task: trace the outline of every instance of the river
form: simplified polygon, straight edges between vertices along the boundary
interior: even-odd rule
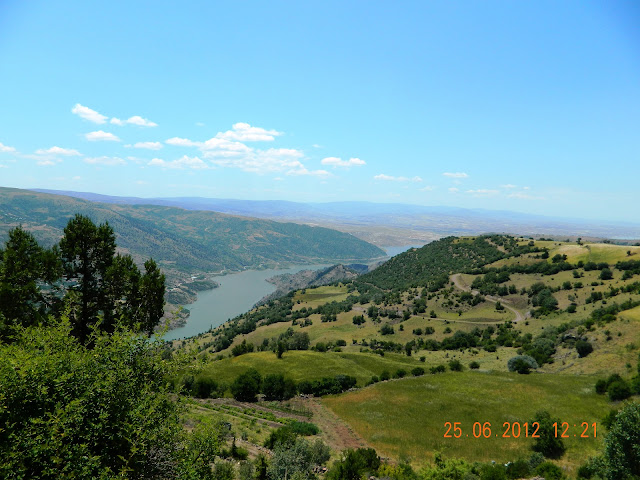
[[[252,306],[265,296],[273,292],[277,288],[273,284],[266,282],[267,278],[286,273],[295,273],[301,270],[308,269],[314,270],[325,268],[330,265],[298,265],[293,267],[281,269],[249,270],[217,277],[213,279],[221,285],[217,288],[199,292],[195,303],[185,306],[191,311],[185,326],[168,331],[164,338],[166,340],[173,340],[197,335],[222,324],[228,320],[251,309]]]
[[[249,270],[213,278],[221,285],[217,288],[199,292],[195,303],[185,306],[190,310],[190,315],[185,325],[167,332],[164,340],[172,340],[194,336],[218,326],[242,313],[246,312],[262,298],[276,290],[276,286],[266,281],[269,277],[286,273],[294,273],[305,269],[316,270],[324,268],[330,265],[299,265],[284,269]],[[388,256],[394,256],[413,247],[421,247],[413,245],[385,247]]]

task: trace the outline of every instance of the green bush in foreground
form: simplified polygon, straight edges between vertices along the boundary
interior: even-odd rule
[[[118,329],[111,335],[102,334],[96,328],[91,335],[92,349],[88,349],[72,336],[70,323],[65,319],[47,327],[33,327],[16,331],[13,345],[0,345],[0,478],[206,478],[211,478],[210,462],[219,451],[220,431],[216,425],[201,425],[191,434],[185,433],[179,418],[183,408],[171,395],[166,377],[176,372],[173,363],[163,359],[163,345],[142,336]]]

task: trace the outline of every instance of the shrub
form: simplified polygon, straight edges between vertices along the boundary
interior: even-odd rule
[[[231,393],[236,400],[246,402],[252,402],[256,401],[256,395],[260,392],[260,388],[262,383],[262,378],[259,372],[252,368],[238,377],[231,385]]]
[[[392,326],[388,324],[384,324],[380,330],[380,334],[383,335],[387,335],[394,334],[395,332]]]
[[[443,373],[446,371],[446,367],[443,365],[437,365],[439,366],[431,367],[430,369],[430,373],[432,374]]]
[[[384,370],[380,375],[380,381],[385,381],[390,379],[390,373],[386,370]]]
[[[412,369],[411,372],[413,376],[421,376],[425,374],[425,369],[421,367],[416,367]]]
[[[548,411],[539,411],[535,416],[531,423],[536,422],[539,424],[539,438],[536,438],[533,446],[533,450],[540,453],[549,458],[558,458],[562,456],[566,448],[561,438],[556,438],[553,423],[555,422],[560,423],[560,419],[552,419]]]
[[[531,468],[528,462],[521,459],[509,464],[506,471],[508,477],[512,479],[516,479],[527,478],[531,472]]]
[[[553,463],[549,462],[544,462],[536,468],[536,474],[542,477],[546,480],[561,480],[564,476],[561,468]]]
[[[461,362],[459,360],[455,359],[454,359],[449,362],[449,367],[451,371],[454,371],[459,372],[463,370],[463,366]]]
[[[578,340],[575,345],[577,351],[580,358],[586,357],[588,355],[593,351],[593,347],[592,344],[587,341],[582,340]]]
[[[307,436],[316,435],[321,431],[315,424],[308,422],[293,421],[289,425],[292,432],[298,435]]]
[[[605,394],[607,390],[607,383],[604,379],[600,379],[596,382],[595,387],[595,389],[596,393],[601,394]]]
[[[480,365],[477,361],[472,361],[469,365],[470,369],[479,369]]]
[[[402,369],[398,369],[394,374],[394,378],[402,378],[406,376],[406,370]]]
[[[528,374],[531,369],[538,369],[538,364],[535,359],[527,355],[520,355],[510,358],[507,365],[510,372],[517,372],[521,374]]]
[[[607,473],[607,477],[613,479],[632,478],[636,478],[640,477],[640,451],[637,446],[640,445],[640,403],[633,403],[624,407],[616,417],[608,435],[605,440],[605,457],[608,461]]]
[[[626,399],[630,397],[632,393],[629,384],[625,381],[621,379],[615,381],[610,384],[607,390],[609,397],[609,401],[617,401]]]

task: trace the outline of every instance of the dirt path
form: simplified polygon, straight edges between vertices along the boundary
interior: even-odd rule
[[[358,435],[344,422],[331,411],[321,404],[319,400],[314,398],[306,399],[305,404],[313,413],[312,422],[316,424],[321,430],[321,435],[325,442],[335,451],[341,451],[347,449],[355,449],[368,446],[364,440]]]
[[[500,301],[503,306],[508,310],[512,312],[515,316],[515,320],[512,321],[515,323],[524,320],[524,316],[521,312],[509,305],[510,301],[489,295],[485,295],[486,300],[496,303]],[[458,289],[471,293],[474,295],[480,294],[477,290],[472,290],[461,277],[461,274],[453,274],[450,279]]]

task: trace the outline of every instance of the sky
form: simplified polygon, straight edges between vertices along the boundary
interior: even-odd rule
[[[118,1],[0,1],[0,186],[68,190],[143,197],[191,196],[246,199],[276,199],[307,202],[362,201],[508,210],[561,217],[640,222],[640,3],[632,1],[408,1],[208,2]]]

